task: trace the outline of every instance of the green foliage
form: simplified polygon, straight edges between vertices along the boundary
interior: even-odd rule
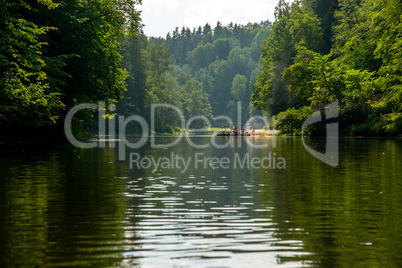
[[[306,6],[300,6],[296,3],[292,5],[292,10],[289,21],[289,32],[292,38],[292,43],[296,46],[301,44],[307,47],[309,50],[318,51],[322,48],[322,41],[323,34],[320,21],[318,17],[314,14],[312,10]]]
[[[232,87],[231,90],[231,94],[234,96],[235,100],[242,101],[244,101],[246,97],[247,76],[237,74],[233,79]]]
[[[117,113],[121,115],[130,116],[134,114],[141,114],[144,109],[144,101],[147,93],[146,90],[146,82],[147,78],[146,74],[147,66],[147,52],[146,50],[148,42],[145,36],[140,34],[134,37],[121,40],[122,46],[121,54],[123,55],[123,59],[122,65],[130,76],[126,78],[127,91],[124,94],[124,98],[117,104]]]
[[[216,54],[214,50],[214,45],[210,43],[207,44],[198,46],[198,47],[191,52],[189,52],[187,58],[187,62],[190,62],[194,69],[198,68],[202,68],[206,67],[212,62],[216,59]]]
[[[297,1],[291,5],[281,0],[276,9],[276,20],[273,25],[270,35],[261,48],[261,52],[263,57],[262,66],[262,70],[253,86],[254,91],[251,98],[255,106],[259,109],[267,112],[268,114],[273,115],[285,110],[290,107],[297,107],[302,104],[306,97],[309,93],[302,92],[294,86],[289,90],[289,82],[293,81],[298,77],[297,84],[307,87],[301,79],[305,79],[308,71],[302,65],[308,55],[297,56],[300,51],[305,54],[306,50],[318,51],[321,47],[322,37],[322,31],[319,20],[307,6],[300,5]],[[292,67],[293,74],[288,73],[284,70],[296,62],[296,65]],[[303,97],[300,99],[295,98],[294,94]],[[285,78],[282,77],[285,71]],[[298,73],[296,75],[296,68]]]
[[[379,76],[378,83],[383,94],[382,99],[385,111],[390,112],[402,112],[402,2],[395,0],[390,0],[388,1],[381,1],[382,5],[376,8],[378,12],[374,13],[375,18],[379,21],[375,30],[379,36],[375,53],[376,58],[380,59],[383,63],[378,72]]]
[[[289,83],[289,91],[293,93],[294,96],[304,104],[308,104],[308,100],[314,93],[314,88],[312,80],[313,78],[313,71],[310,67],[311,62],[315,60],[316,56],[317,56],[315,52],[309,50],[303,46],[296,46],[297,55],[294,59],[294,64],[285,69],[283,75],[283,80]]]
[[[280,0],[275,10],[275,22],[250,23],[246,25],[230,24],[226,26],[219,22],[213,27],[208,24],[193,29],[177,28],[165,38],[148,38],[142,34],[139,13],[136,9],[141,0],[110,0],[88,1],[74,0],[57,3],[50,0],[18,0],[0,2],[0,126],[31,126],[58,125],[68,109],[78,103],[104,101],[111,105],[119,100],[117,113],[124,115],[140,114],[148,119],[151,105],[155,103],[171,104],[183,109],[186,119],[200,115],[212,120],[213,115],[237,116],[237,101],[242,103],[243,122],[250,115],[256,114],[256,107],[267,115],[287,116],[279,125],[285,132],[298,133],[302,122],[311,113],[338,99],[340,106],[340,121],[347,135],[396,135],[401,132],[402,92],[402,3],[398,0],[296,0],[292,3]],[[179,124],[178,116],[172,111],[161,108],[156,113],[157,131],[177,131]],[[91,119],[97,116],[89,110],[79,114],[76,120]],[[196,120],[192,127],[204,127],[204,122]],[[321,128],[310,128],[311,135]]]
[[[355,124],[350,126],[346,127],[343,134],[353,136],[395,136],[395,133],[402,133],[402,113],[392,113],[370,119],[362,123]]]
[[[332,12],[324,12],[317,0],[296,1],[290,5],[281,0],[276,10],[277,19],[274,23],[272,33],[261,49],[263,56],[263,66],[255,84],[252,99],[256,107],[270,114],[286,116],[286,120],[278,123],[284,132],[298,133],[302,122],[307,116],[306,112],[324,108],[329,103],[338,100],[341,126],[346,129],[345,133],[353,135],[396,135],[401,132],[399,115],[402,107],[402,61],[402,41],[401,1],[348,0],[326,1],[331,7]],[[328,31],[328,22],[332,22],[333,33]],[[317,133],[321,130],[311,128],[309,133]],[[325,36],[333,36],[332,41],[325,40]],[[328,50],[327,44],[331,44],[331,51]]]
[[[130,116],[136,114],[145,117],[150,124],[151,108],[153,104],[167,104],[172,105],[180,109],[186,121],[195,116],[203,116],[209,120],[213,120],[208,94],[204,91],[202,83],[194,79],[192,74],[188,72],[192,69],[187,65],[182,68],[173,65],[170,51],[163,46],[161,40],[153,40],[149,41],[143,34],[137,36],[123,41],[122,52],[125,57],[123,63],[130,76],[126,80],[127,86],[127,91],[124,99],[119,102],[117,113],[120,115]],[[170,108],[161,106],[154,109],[155,132],[175,133],[180,132],[180,118],[176,111]],[[206,122],[202,120],[196,120],[191,124],[191,128],[201,128],[205,126]],[[137,133],[141,132],[140,126],[131,126],[126,132]]]
[[[114,0],[84,1],[76,0],[54,3],[50,0],[18,0],[14,1],[1,1],[0,9],[0,124],[40,127],[44,125],[54,125],[59,123],[67,110],[78,103],[104,101],[110,104],[123,97],[123,93],[126,89],[125,80],[127,76],[126,71],[121,66],[122,57],[119,53],[120,45],[117,38],[126,34],[133,35],[135,30],[139,27],[140,18],[135,6],[141,2],[134,0],[122,1]],[[79,113],[84,118],[93,118],[92,113],[88,112]]]
[[[188,120],[193,117],[200,116],[204,116],[209,122],[213,119],[211,106],[209,102],[208,94],[203,91],[203,87],[202,83],[192,78],[182,87],[183,110],[185,117]],[[206,126],[206,122],[202,120],[196,120],[191,124],[191,128],[202,128]]]
[[[237,116],[237,102],[241,100],[243,117],[241,120],[245,121],[250,113],[254,115],[258,113],[249,99],[252,91],[251,84],[255,82],[256,76],[260,69],[259,61],[260,55],[257,46],[262,44],[263,40],[269,35],[271,27],[271,23],[265,22],[244,25],[240,25],[231,23],[227,26],[223,26],[219,21],[213,30],[208,24],[192,31],[184,27],[181,32],[176,28],[171,35],[169,32],[166,39],[161,39],[165,47],[171,50],[175,70],[183,70],[183,72],[173,72],[173,76],[179,81],[180,85],[184,85],[183,79],[185,74],[191,74],[194,79],[202,83],[203,91],[209,95],[210,102],[213,115],[227,115],[232,117]],[[238,75],[245,77],[246,81],[243,85],[242,93],[235,91],[231,92],[231,87],[234,80]],[[151,38],[151,42],[157,41]],[[182,55],[186,55],[185,59]]]
[[[250,107],[253,107],[248,104],[248,100],[250,96],[248,81],[247,77],[243,75],[238,74],[233,78],[232,87],[230,92],[234,99],[229,101],[227,107],[228,108],[232,118],[236,118],[238,111],[238,102],[242,103],[241,107],[241,111],[242,117],[240,121],[245,122],[250,118],[248,118],[250,111]]]
[[[42,52],[43,48],[46,44],[40,41],[40,37],[53,28],[47,27],[41,27],[18,14],[30,11],[31,7],[23,1],[17,1],[15,2],[2,2],[0,9],[1,16],[0,23],[0,118],[0,124],[11,124],[35,126],[54,124],[59,117],[59,112],[65,107],[60,100],[60,92],[51,88],[47,79],[47,75],[44,70],[46,65],[42,57]],[[47,6],[48,8],[52,7],[50,2]]]
[[[304,106],[297,109],[295,108],[290,108],[285,111],[278,114],[277,117],[282,119],[278,121],[276,125],[278,129],[280,129],[283,134],[300,135],[301,135],[301,129],[304,122],[314,111],[311,107],[305,106]],[[307,136],[311,133],[308,128],[305,133]]]
[[[339,9],[339,0],[303,0],[302,3],[309,7],[318,17],[320,21],[323,32],[322,48],[320,49],[320,53],[324,54],[328,54],[330,52],[332,45],[333,31],[333,27],[335,20],[335,14]]]

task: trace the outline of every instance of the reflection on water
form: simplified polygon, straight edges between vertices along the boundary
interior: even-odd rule
[[[131,170],[129,160],[118,162],[118,152],[113,148],[82,150],[68,145],[46,146],[32,145],[0,147],[0,266],[78,266],[89,265],[107,267],[119,266],[158,267],[270,267],[278,265],[282,267],[336,266],[359,267],[400,267],[402,263],[402,160],[402,140],[346,139],[340,141],[340,167],[333,168],[313,158],[304,148],[299,138],[253,139],[254,143],[269,144],[269,148],[258,149],[247,146],[243,138],[223,138],[216,141],[222,144],[234,139],[233,146],[219,149],[211,146],[204,149],[193,149],[185,139],[168,150],[154,149],[149,146],[126,152],[154,158],[171,157],[171,153],[193,161],[186,171],[165,167],[143,169],[133,165]],[[233,167],[226,169],[200,165],[196,169],[194,160],[197,153],[207,157],[228,158],[232,164],[237,155],[262,158],[270,154],[286,159],[286,169]],[[200,144],[208,144],[210,137],[193,137],[192,142]],[[169,142],[169,138],[160,138],[160,142]],[[313,139],[309,144],[322,144]]]

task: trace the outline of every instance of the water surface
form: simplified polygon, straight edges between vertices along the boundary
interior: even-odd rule
[[[402,267],[402,139],[340,139],[340,166],[333,168],[317,160],[304,149],[300,138],[254,139],[255,144],[268,144],[270,148],[260,149],[249,147],[243,138],[222,137],[217,143],[223,144],[234,138],[233,146],[219,149],[212,146],[202,149],[195,149],[184,139],[170,149],[154,149],[149,144],[139,149],[128,149],[125,161],[118,161],[118,148],[79,149],[69,145],[9,145],[0,147],[0,266],[41,266],[154,267],[350,267]],[[186,170],[177,167],[142,168],[132,163],[130,168],[129,153],[152,159],[181,157],[192,160]],[[285,166],[233,166],[237,156],[242,161],[247,154],[250,159],[268,157],[285,160]],[[200,162],[195,166],[195,154],[205,157],[229,158],[229,168],[213,168]],[[195,137],[191,140],[198,145],[211,143],[211,137]],[[320,147],[322,141],[310,140],[312,146]],[[169,142],[169,138],[159,138],[158,143]]]

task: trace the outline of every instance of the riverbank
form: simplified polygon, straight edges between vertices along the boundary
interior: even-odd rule
[[[0,140],[0,144],[24,144],[47,143],[63,143],[67,142],[67,140],[62,129],[55,126],[47,127],[39,127],[41,128],[33,127],[20,127],[1,125]]]
[[[65,134],[64,125],[60,124],[50,126],[32,127],[25,126],[25,127],[18,126],[12,125],[6,125],[2,124],[4,125],[0,125],[0,144],[48,144],[67,143],[68,141]],[[72,130],[74,137],[79,140],[84,141],[92,139],[98,137],[98,131],[95,127],[90,127],[87,125],[83,126],[77,125],[73,125]]]
[[[256,131],[251,130],[247,131],[248,134],[249,132],[251,136],[270,136],[279,135],[280,133],[280,131],[278,130],[270,130],[258,129],[254,130]]]
[[[42,143],[46,144],[59,143],[66,143],[68,141],[62,128],[58,128],[54,127],[32,128],[7,128],[6,126],[0,134],[0,144],[31,144]],[[97,130],[88,128],[84,129],[78,129],[76,126],[73,131],[74,135],[79,141],[98,140],[98,134]],[[247,130],[246,133],[250,134],[250,137],[256,136],[261,137],[284,136],[301,136],[299,135],[292,135],[288,133],[283,133],[278,130],[254,129],[256,130]],[[197,135],[213,135],[222,131],[227,131],[227,129],[213,128],[212,129],[192,130],[184,130],[184,134]],[[357,137],[378,138],[384,136],[356,135],[344,135],[346,134],[340,130],[340,137]],[[180,135],[180,131],[175,133],[154,133],[157,135]],[[138,135],[142,135],[139,133],[129,133],[128,131],[127,136]],[[394,136],[388,136],[386,137],[402,138],[402,134]]]

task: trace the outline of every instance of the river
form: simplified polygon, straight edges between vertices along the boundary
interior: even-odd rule
[[[17,266],[40,267],[46,266],[147,267],[395,267],[402,267],[402,139],[357,139],[341,138],[339,142],[339,167],[332,167],[316,159],[304,148],[301,138],[250,138],[254,144],[269,145],[265,148],[256,148],[245,141],[246,137],[223,137],[216,142],[224,148],[212,146],[209,136],[194,136],[191,143],[209,146],[201,149],[194,148],[185,138],[166,150],[155,148],[149,142],[137,149],[127,149],[124,160],[119,160],[119,148],[80,149],[71,145],[0,145],[0,266],[13,267]],[[322,148],[324,141],[312,139],[307,142],[315,148]],[[171,142],[171,137],[160,137],[155,140],[159,144]]]

